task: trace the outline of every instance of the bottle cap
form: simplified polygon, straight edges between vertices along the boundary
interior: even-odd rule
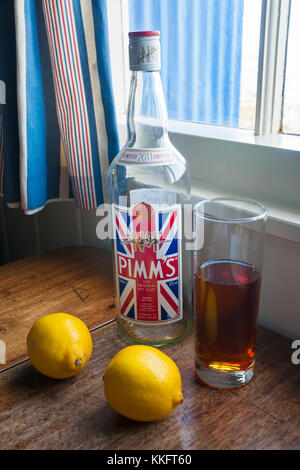
[[[160,31],[137,31],[135,32],[129,32],[129,48],[130,70],[137,71],[157,71],[161,69],[160,37]]]

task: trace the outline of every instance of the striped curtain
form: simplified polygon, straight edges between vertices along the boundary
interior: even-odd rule
[[[118,141],[110,72],[106,0],[0,0],[0,79],[6,83],[6,103],[0,112],[0,126],[2,121],[0,136],[0,192],[11,207],[21,206],[28,215],[38,211],[50,200],[64,200],[73,198],[80,209],[94,209],[106,200],[106,177],[109,164],[118,152]]]

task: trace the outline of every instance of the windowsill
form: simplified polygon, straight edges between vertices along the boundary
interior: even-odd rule
[[[300,135],[279,134],[275,135],[254,135],[254,131],[247,129],[235,128],[210,124],[199,123],[168,119],[168,129],[170,133],[180,134],[184,135],[229,142],[274,148],[289,151],[295,151],[300,153]],[[119,114],[117,118],[119,126],[123,129],[126,128],[126,114]]]
[[[268,207],[268,219],[266,227],[266,233],[275,236],[291,241],[300,243],[300,210],[289,207],[280,205],[259,199],[263,203]],[[223,196],[240,196],[239,194],[235,194],[230,192],[222,191],[207,185],[193,181],[192,186],[192,200],[193,204],[203,199],[213,198]]]
[[[300,136],[281,135],[261,136],[255,136],[252,131],[242,129],[232,128],[188,122],[169,120],[168,125],[171,139],[188,160],[191,167],[193,177],[192,194],[193,203],[200,199],[218,197],[222,195],[229,196],[244,196],[259,200],[267,206],[269,211],[266,233],[295,242],[300,243],[300,186],[299,182],[300,168]],[[121,144],[125,142],[127,133],[126,122],[126,115],[118,115],[118,124]]]
[[[254,135],[254,131],[246,129],[228,127],[194,122],[190,122],[175,120],[168,120],[168,130],[172,133],[178,133],[215,140],[256,145],[273,148],[278,148],[289,151],[300,151],[300,135],[279,134],[275,135],[262,135],[258,136]]]

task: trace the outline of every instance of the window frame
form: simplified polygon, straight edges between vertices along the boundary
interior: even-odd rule
[[[287,52],[290,13],[291,9],[291,0],[262,0],[261,22],[260,33],[260,44],[258,66],[255,129],[255,134],[259,135],[276,134],[281,133],[282,127],[285,73]]]
[[[191,167],[193,178],[193,185],[198,197],[203,187],[203,194],[209,192],[249,196],[260,200],[275,209],[269,212],[274,222],[286,223],[287,229],[283,232],[282,227],[274,232],[300,242],[300,177],[300,142],[300,136],[280,133],[282,116],[284,77],[290,8],[291,0],[262,0],[262,8],[257,93],[256,123],[254,131],[193,122],[169,120],[169,128],[170,138],[187,159]],[[128,37],[129,23],[128,0],[109,0],[107,3],[111,51],[113,84],[116,101],[117,116],[121,144],[126,142],[126,109],[129,90]],[[291,226],[293,234],[291,238]]]

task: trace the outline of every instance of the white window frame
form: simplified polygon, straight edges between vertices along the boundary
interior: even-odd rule
[[[291,0],[263,0],[262,4],[259,57],[257,89],[255,135],[275,135],[281,132],[282,124],[284,78],[286,62],[286,58]]]
[[[270,221],[268,228],[270,233],[295,241],[300,242],[300,212],[297,208],[300,204],[300,136],[280,134],[282,115],[284,76],[290,6],[291,0],[262,0],[261,30],[258,71],[256,119],[255,131],[198,123],[169,120],[170,138],[187,159],[191,167],[193,179],[193,194],[197,197],[219,194],[232,194],[252,197],[266,203],[269,207]],[[126,141],[126,110],[129,88],[128,39],[129,22],[128,17],[128,0],[107,0],[113,83],[118,119],[118,123],[121,145]]]

